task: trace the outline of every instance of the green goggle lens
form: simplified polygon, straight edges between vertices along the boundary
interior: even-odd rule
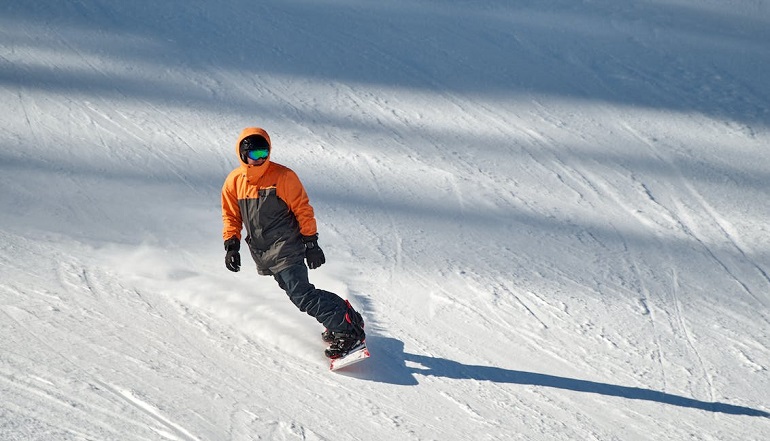
[[[269,153],[269,149],[258,149],[254,150],[251,150],[247,151],[247,157],[253,160],[255,160],[264,159],[268,157]]]

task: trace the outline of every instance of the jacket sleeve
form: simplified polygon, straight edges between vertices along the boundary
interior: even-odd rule
[[[223,240],[226,240],[234,236],[241,240],[242,219],[236,191],[236,174],[230,174],[223,185],[221,197],[223,225]]]
[[[284,175],[284,181],[283,185],[279,185],[277,191],[278,195],[288,206],[298,221],[300,229],[300,233],[304,236],[311,236],[317,234],[317,226],[313,208],[309,202],[309,198],[304,188],[295,172],[289,170]]]

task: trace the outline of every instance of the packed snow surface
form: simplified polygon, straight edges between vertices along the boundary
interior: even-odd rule
[[[80,1],[0,1],[0,440],[768,440],[770,434],[770,3],[756,0],[425,0],[347,1],[254,0]],[[225,270],[219,193],[226,174],[237,165],[234,141],[242,128],[255,125],[266,128],[274,141],[273,160],[295,169],[310,194],[328,264],[310,273],[314,284],[347,298],[366,318],[371,358],[344,371],[329,372],[318,323],[295,308],[271,278],[258,276],[246,254],[239,274]]]

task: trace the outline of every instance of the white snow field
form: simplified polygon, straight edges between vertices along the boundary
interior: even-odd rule
[[[0,440],[768,440],[770,435],[770,2],[763,0],[390,0],[386,1],[276,0],[1,0],[0,15]],[[237,165],[234,141],[242,128],[254,125],[265,127],[274,139],[273,160],[295,169],[310,194],[328,264],[310,273],[311,281],[348,299],[366,318],[371,358],[344,371],[329,372],[318,322],[296,309],[271,278],[258,276],[247,253],[240,273],[225,270],[219,193],[226,174]]]

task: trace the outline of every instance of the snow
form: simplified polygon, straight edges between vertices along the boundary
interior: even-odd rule
[[[0,3],[0,439],[7,440],[493,440],[636,440],[647,439],[764,440],[770,438],[770,196],[770,45],[770,5],[759,0],[411,1],[366,2],[281,0],[47,1]],[[273,160],[293,168],[305,184],[316,212],[327,264],[309,274],[316,285],[349,299],[366,318],[371,358],[340,372],[329,372],[317,322],[296,310],[273,281],[247,268],[236,274],[224,269],[219,192],[226,174],[238,164],[233,144],[242,127],[266,127],[274,142]]]

